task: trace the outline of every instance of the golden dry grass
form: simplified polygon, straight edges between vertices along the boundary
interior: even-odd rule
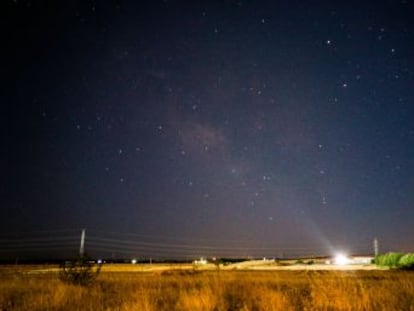
[[[152,272],[110,272],[104,268],[97,281],[88,286],[79,286],[62,283],[58,278],[56,272],[42,273],[27,273],[27,271],[17,271],[12,268],[0,269],[0,310],[103,310],[138,311],[183,310],[199,311],[268,310],[414,310],[414,273],[397,271],[211,271],[171,270]]]

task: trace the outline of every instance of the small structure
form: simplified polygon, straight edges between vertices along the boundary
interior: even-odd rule
[[[375,257],[369,256],[347,256],[343,254],[337,254],[336,256],[330,259],[325,262],[326,264],[341,265],[364,265],[371,264],[374,258]]]
[[[356,257],[352,257],[352,264],[371,264],[373,262],[374,258],[375,257],[369,256],[354,256]]]
[[[204,265],[208,263],[206,258],[202,257],[201,256],[199,260],[195,260],[194,259],[193,264],[198,265]]]

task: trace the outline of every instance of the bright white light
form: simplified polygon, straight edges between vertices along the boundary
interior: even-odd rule
[[[136,264],[137,263],[137,259],[132,259],[131,262],[132,264]]]
[[[337,265],[345,265],[349,263],[349,259],[343,254],[337,254],[334,259],[334,263]]]

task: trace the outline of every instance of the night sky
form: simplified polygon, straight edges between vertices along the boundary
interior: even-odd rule
[[[68,232],[77,239],[82,228],[86,228],[91,253],[118,252],[145,256],[254,255],[325,254],[339,247],[355,252],[371,253],[373,238],[378,237],[380,250],[414,251],[414,7],[409,1],[171,1],[15,1],[7,1],[3,22],[3,70],[2,104],[3,134],[1,188],[0,235],[3,244],[1,256],[14,256],[10,240],[24,248],[44,243],[46,249]]]

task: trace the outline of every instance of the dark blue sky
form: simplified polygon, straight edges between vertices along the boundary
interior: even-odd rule
[[[377,236],[383,249],[414,251],[414,37],[413,6],[406,1],[361,1],[353,3],[340,1],[131,1],[42,1],[8,1],[5,20],[6,30],[3,64],[8,81],[4,83],[5,153],[2,158],[0,233],[44,230],[52,235],[62,229],[99,230],[111,247],[107,233],[135,234],[129,241],[145,241],[155,247],[159,242],[174,248],[209,245],[211,254],[219,254],[225,248],[237,255],[250,252],[235,247],[262,248],[267,254],[295,248],[305,253],[322,253],[340,246],[355,252],[370,252],[373,238]],[[142,255],[152,255],[145,247],[136,251]]]

